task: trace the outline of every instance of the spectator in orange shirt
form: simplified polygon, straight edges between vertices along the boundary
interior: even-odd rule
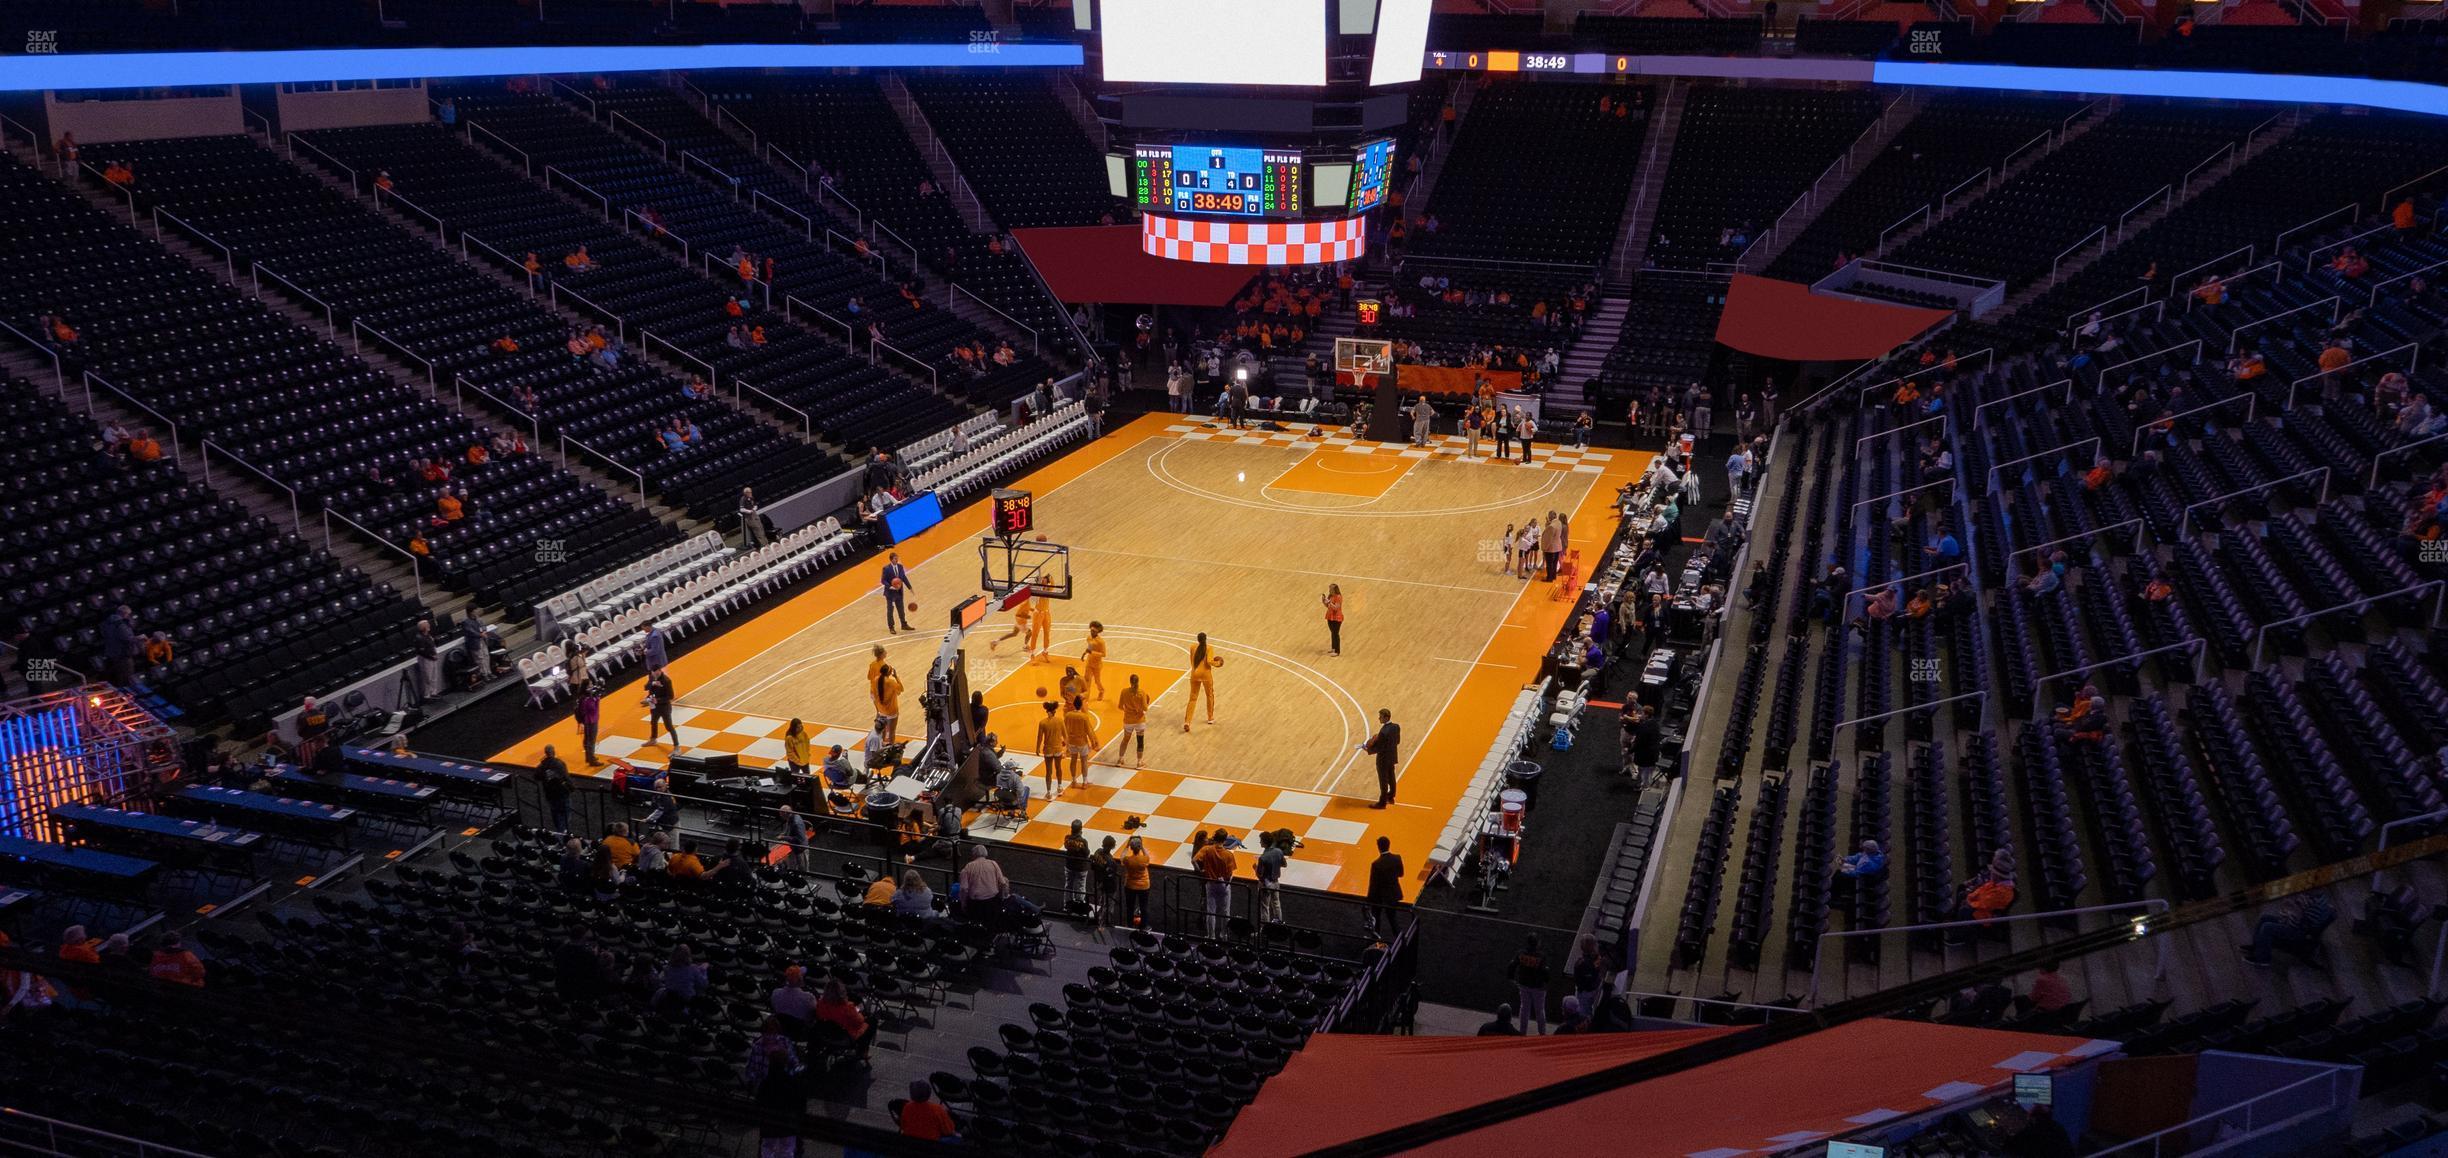
[[[162,447],[158,440],[153,437],[148,430],[140,429],[127,442],[128,453],[134,461],[145,463],[158,462],[162,457]]]
[[[749,333],[749,339],[752,346],[764,346],[768,340],[764,326],[759,325],[753,327]]]
[[[464,516],[464,505],[460,498],[450,491],[445,490],[437,497],[436,506],[438,517],[447,523],[460,521]]]
[[[573,271],[583,272],[593,269],[596,264],[585,246],[581,245],[577,250],[565,256],[563,260],[566,267]]]
[[[897,1119],[897,1125],[902,1135],[923,1141],[935,1142],[958,1138],[958,1128],[949,1112],[934,1097],[933,1088],[927,1080],[919,1079],[910,1083],[910,1098],[901,1105]]]
[[[489,451],[482,443],[470,444],[465,453],[466,460],[470,466],[482,466],[489,460]]]
[[[2393,227],[2399,231],[2409,231],[2417,226],[2417,215],[2413,201],[2408,197],[2400,201],[2393,209],[2391,214]]]
[[[2318,369],[2325,373],[2341,369],[2352,362],[2352,354],[2343,344],[2333,343],[2323,349],[2317,360]]]
[[[155,979],[169,983],[201,988],[205,985],[205,968],[197,957],[184,947],[182,939],[173,932],[165,936],[153,953],[148,971]]]
[[[406,548],[411,554],[421,558],[430,557],[432,553],[429,542],[421,528],[412,532]]]
[[[135,178],[130,163],[122,161],[112,161],[104,171],[104,178],[107,182],[124,188],[132,185]]]
[[[491,348],[498,352],[505,353],[517,353],[521,347],[514,336],[505,334],[490,342]]]
[[[541,264],[535,252],[528,251],[523,260],[522,265],[526,273],[531,276],[539,274],[542,268]]]
[[[394,186],[392,179],[386,170],[378,170],[374,183],[376,189],[387,192],[392,191]]]

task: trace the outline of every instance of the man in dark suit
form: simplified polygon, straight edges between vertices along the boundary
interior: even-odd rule
[[[553,828],[557,831],[568,832],[572,783],[566,763],[559,757],[554,745],[547,745],[536,769]]]
[[[891,553],[881,572],[880,582],[886,606],[886,624],[889,632],[913,629],[906,616],[905,593],[911,589],[908,570],[900,561],[897,553]],[[894,626],[898,616],[898,627]]]
[[[1394,920],[1396,910],[1403,900],[1404,865],[1401,857],[1391,852],[1389,838],[1381,836],[1376,841],[1378,855],[1369,867],[1366,901],[1366,918],[1370,935],[1374,937],[1391,938],[1396,932]]]
[[[653,743],[659,733],[667,731],[671,737],[671,748],[676,753],[681,746],[673,716],[676,693],[673,683],[666,671],[660,668],[649,671],[644,687],[650,710],[649,743]]]
[[[1396,792],[1396,767],[1399,753],[1400,727],[1392,721],[1390,709],[1380,709],[1378,716],[1380,727],[1376,734],[1362,744],[1363,750],[1374,755],[1381,796],[1370,808],[1384,809],[1394,801]]]

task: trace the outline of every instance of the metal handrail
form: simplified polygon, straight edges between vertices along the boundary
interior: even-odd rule
[[[662,159],[670,160],[670,146],[664,138],[647,129],[639,122],[616,109],[610,115],[606,125],[617,133],[617,122],[627,121],[637,134],[658,145]]]
[[[2423,446],[2448,440],[2448,432],[2392,447],[2383,449],[2375,453],[2367,480],[2367,489],[2376,487],[2381,461],[2393,455],[2408,452]]]
[[[2323,466],[2281,477],[2267,480],[2185,506],[2180,519],[2180,537],[2189,536],[2191,515],[2205,506],[2222,506],[2233,499],[2256,493],[2317,474],[2323,477],[2317,502],[2325,503],[2328,497],[2331,467]]]
[[[1848,600],[1857,595],[1864,595],[1891,587],[1900,587],[1911,582],[1968,568],[1969,561],[1959,561],[1935,568],[1861,586],[1844,593],[1843,599]]]
[[[211,468],[211,453],[217,451],[227,461],[238,466],[289,495],[292,507],[293,527],[300,538],[304,537],[301,497],[296,489],[248,462],[226,447],[219,446],[207,438],[198,440],[202,479],[207,487],[212,487]]]
[[[532,177],[535,172],[532,156],[495,131],[484,128],[471,120],[465,122],[472,142],[474,133],[481,131],[495,139],[504,148],[520,156],[526,173]]]
[[[2252,667],[2257,670],[2263,667],[2263,650],[2268,632],[2273,629],[2326,617],[2342,611],[2358,611],[2378,603],[2409,596],[2427,589],[2434,590],[2433,610],[2430,622],[2436,627],[2441,615],[2441,595],[2448,592],[2448,580],[2435,579],[2420,582],[2379,594],[2264,624],[2256,629],[2252,660]]]
[[[2197,666],[2206,649],[2206,640],[2197,636],[2172,644],[2140,650],[2038,677],[2034,680],[2033,715],[2039,716],[2041,685],[2060,679],[2092,672],[2103,668],[2127,664],[2161,654],[2179,651],[2191,651],[2195,654]]]
[[[2105,381],[2108,374],[2121,369],[2191,348],[2194,356],[2192,360],[2198,364],[2204,344],[2201,339],[2192,339],[2163,349],[2135,356],[2101,368],[2098,372],[2098,381]]]
[[[1857,454],[1862,444],[1875,439],[1889,438],[1907,431],[1930,425],[1944,423],[1948,416],[1942,413],[1931,417],[1857,437],[1855,447]]]
[[[2103,225],[2088,233],[2067,249],[2058,254],[2052,261],[2050,276],[2051,285],[2057,281],[2060,265],[2065,259],[2089,247],[2095,237],[2105,245],[2108,227]]]
[[[134,224],[140,219],[134,189],[130,187],[118,186],[107,178],[104,170],[96,166],[92,162],[79,160],[77,167],[91,173],[96,181],[102,184],[105,189],[116,189],[126,200],[130,223]]]
[[[717,129],[721,128],[723,118],[727,117],[738,126],[739,130],[749,136],[752,151],[761,145],[761,136],[741,118],[729,112],[727,107],[716,104],[714,118]]]
[[[2231,288],[2238,283],[2254,275],[2268,271],[2274,282],[2282,281],[2285,271],[2282,261],[2276,257],[2233,274],[2222,276],[2220,280],[2223,288]],[[2205,303],[2194,293],[2186,290],[2185,295],[2187,303],[2185,309],[2187,313]]]
[[[2315,228],[2342,213],[2347,215],[2348,222],[2359,220],[2361,208],[2359,203],[2349,203],[2315,217],[2279,233],[2273,242],[2272,255],[2283,257],[2286,238],[2294,234]]]
[[[2018,157],[2036,145],[2043,145],[2053,139],[2060,130],[2045,130],[2032,139],[2012,150],[1997,163],[1996,167],[2000,172],[2012,167]],[[2081,116],[2080,111],[2075,116]]]
[[[1849,524],[1854,514],[1863,507],[1892,501],[1898,498],[1943,486],[1956,485],[1958,480],[1951,475],[1935,481],[1906,488],[1855,502],[1847,511],[1847,520]]]
[[[2074,379],[2068,378],[2040,386],[2030,388],[2009,394],[1978,405],[1973,410],[1974,427],[1976,431],[1981,429],[1983,414],[1989,409],[2028,395],[2053,389],[2059,386],[2067,387],[2067,404],[2071,405],[2074,394]]]
[[[483,386],[469,378],[463,373],[455,373],[453,383],[454,399],[464,405],[464,391],[471,389],[503,411],[514,416],[524,418],[530,423],[532,439],[529,447],[539,454],[542,446],[540,415],[526,411],[512,402],[494,394]]]
[[[810,438],[814,438],[812,415],[807,410],[794,406],[734,375],[731,383],[735,391],[735,397],[739,397],[743,392],[755,394],[769,405],[798,416],[802,419],[803,431]]]
[[[765,158],[768,164],[774,164],[774,158],[778,156],[801,174],[803,190],[812,191],[812,174],[809,166],[799,161],[777,146],[770,144],[764,146]]]
[[[2225,261],[2231,257],[2242,254],[2248,267],[2257,253],[2257,245],[2247,244],[2200,263],[2169,278],[2169,292],[2171,296],[2187,292],[2182,284],[2184,279],[2196,273]]]
[[[422,558],[411,551],[396,544],[326,505],[321,511],[326,551],[330,551],[333,545],[329,520],[336,518],[349,527],[356,529],[363,538],[375,545],[406,558],[411,566],[414,594],[417,599],[422,600]]]
[[[263,126],[263,134],[268,143],[277,130],[271,120],[261,113],[241,105],[242,119],[247,118],[261,122]]]
[[[354,349],[362,354],[363,335],[371,334],[382,344],[390,347],[396,352],[423,364],[427,371],[429,385],[438,386],[437,369],[432,361],[379,331],[360,318],[352,320],[352,338]]]
[[[554,77],[551,82],[554,87],[569,93],[585,103],[590,112],[590,119],[599,119],[602,114],[597,101],[590,95],[580,91]],[[619,115],[616,111],[615,116]]]
[[[55,388],[65,400],[65,389],[64,360],[50,342],[32,337],[5,320],[0,320],[0,328],[12,334],[36,352],[50,357],[54,365]]]
[[[812,218],[801,212],[786,205],[759,190],[751,190],[750,207],[755,209],[760,201],[769,204],[770,210],[785,213],[796,219],[802,224],[804,236],[811,241],[815,240],[815,225]]]
[[[157,205],[153,211],[155,230],[157,241],[162,235],[161,221],[165,218],[196,238],[223,251],[225,258],[225,267],[228,282],[234,287],[237,283],[235,269],[234,250],[228,245],[212,237],[193,224],[178,217],[162,207]]]
[[[91,1140],[106,1140],[114,1145],[110,1149],[132,1151],[134,1158],[207,1158],[196,1152],[43,1116],[12,1106],[0,1107],[0,1118],[35,1126],[44,1131],[47,1148],[45,1154],[104,1153],[104,1147],[90,1145]],[[63,1133],[69,1136],[67,1141],[62,1140]]]
[[[2135,436],[2129,449],[2129,458],[2138,457],[2143,439],[2148,437],[2160,422],[2173,423],[2185,417],[2224,407],[2240,400],[2246,403],[2245,423],[2250,424],[2257,415],[2258,392],[2245,390],[2229,396],[2160,418],[2156,416],[2135,429]]]
[[[1041,353],[1041,345],[1038,331],[971,291],[954,283],[947,282],[946,308],[951,309],[953,302],[953,295],[958,294],[966,297],[1001,317],[1009,324],[1025,332],[1030,336],[1032,354]]]
[[[2095,435],[2076,440],[2017,458],[1990,465],[1985,485],[1986,490],[1993,492],[1997,489],[1996,482],[1999,471],[2038,460],[2062,455],[2075,447],[2088,444],[2093,446],[2095,454],[2103,440]]]
[[[2326,306],[2331,307],[2331,323],[2336,322],[2342,310],[2342,298],[2332,295],[2326,298],[2314,301],[2239,325],[2230,331],[2230,336],[2225,353],[2234,354],[2241,336],[2246,331],[2300,313]]]
[[[2024,555],[2057,547],[2070,543],[2085,541],[2128,528],[2135,528],[2135,540],[2139,541],[2144,522],[2139,517],[2075,533],[2009,552],[2005,560],[2010,564],[2008,573],[2012,573],[2011,563]]]
[[[916,247],[905,238],[887,226],[879,219],[869,219],[867,229],[871,239],[879,232],[892,239],[910,252],[913,269],[920,263],[920,254]]]
[[[86,392],[85,409],[90,413],[93,409],[91,394],[92,388],[97,385],[127,404],[149,415],[169,429],[173,463],[183,463],[177,423],[154,408],[115,386],[91,370],[85,370],[81,376]]]
[[[2349,1072],[2360,1072],[2357,1067],[2324,1067],[2318,1073],[2266,1091],[2244,1100],[2211,1110],[2159,1130],[2132,1138],[2090,1153],[2089,1158],[2097,1158],[2147,1145],[2153,1158],[2166,1153],[2165,1146],[2171,1139],[2182,1148],[2179,1153],[2193,1151],[2202,1126],[2215,1123],[2223,1127],[2231,1125],[2226,1120],[2241,1108],[2245,1117],[2239,1134],[2220,1134],[2221,1138],[2249,1139],[2259,1132],[2307,1121],[2337,1108],[2345,1099],[2339,1085]],[[2329,1087],[2327,1103],[2265,1124],[2256,1122],[2256,1107],[2263,1102],[2316,1083],[2325,1083]],[[2314,1064],[2285,1058],[2267,1058],[2272,1061]]]
[[[2393,348],[2357,358],[2333,369],[2320,371],[2295,380],[2290,385],[2284,409],[2292,411],[2298,389],[2304,384],[2350,370],[2365,363],[2402,354],[2407,354],[2406,371],[2410,375],[2419,369],[2420,342],[2409,342]]]
[[[786,294],[784,298],[784,312],[786,317],[792,316],[789,309],[794,304],[806,309],[826,321],[843,328],[845,336],[844,343],[855,349],[856,329],[849,321],[837,317],[794,295]]]
[[[828,227],[825,231],[827,252],[833,251],[833,241],[839,240],[849,247],[851,253],[854,258],[859,254],[861,245],[867,245],[865,256],[873,259],[877,266],[879,274],[889,279],[889,272],[886,267],[883,257],[862,239],[850,237]]]
[[[421,216],[432,222],[438,240],[446,242],[448,238],[447,230],[441,218],[392,190],[385,190],[378,184],[372,188],[371,200],[378,210],[386,197],[397,205]]]
[[[348,175],[352,192],[362,193],[362,183],[356,168],[340,160],[337,156],[307,140],[301,139],[297,131],[288,131],[283,138],[292,159],[298,147],[302,146],[311,152],[319,155],[329,163]]]
[[[2308,251],[2305,268],[2308,272],[2317,266],[2323,255],[2339,252],[2355,243],[2377,235],[2393,232],[2395,227],[2392,223],[2386,223],[2349,235],[2325,246]]]
[[[2395,186],[2382,195],[2379,200],[2377,212],[2386,213],[2390,211],[2392,201],[2398,199],[2398,195],[2443,174],[2448,174],[2448,166],[2442,166]]]
[[[2187,196],[2191,195],[2193,179],[2203,169],[2235,153],[2237,149],[2236,143],[2229,143],[2187,172],[2181,180],[2180,184]]]
[[[691,160],[732,187],[735,200],[742,185],[741,179],[716,166],[704,157],[692,151],[683,150],[680,159],[680,166],[684,173]]]
[[[2373,283],[2366,307],[2376,306],[2382,288],[2425,274],[2434,272],[2444,267],[2448,267],[2448,260],[2442,260],[2384,280]]]
[[[1984,288],[1998,284],[1998,279],[1988,278],[1885,260],[1864,258],[1855,260],[1851,265],[1867,270],[1892,271],[1924,279],[1960,285]]]
[[[936,367],[878,338],[870,338],[870,364],[875,362],[875,351],[879,349],[893,354],[912,365],[921,369],[927,374],[930,385],[940,389],[940,378]]]
[[[1935,204],[1943,208],[1953,199],[1954,195],[1976,181],[1989,182],[1994,180],[1994,168],[1986,167],[1944,192]]]
[[[2144,284],[2069,314],[2062,329],[2069,333],[2077,328],[2078,324],[2087,319],[2092,313],[2103,312],[2115,306],[2126,298],[2140,293],[2143,297],[2145,305],[2149,302],[2150,286]]]
[[[2086,907],[2021,914],[2004,914],[1984,920],[1980,919],[1938,922],[1916,925],[1820,932],[1813,943],[1811,982],[1802,1008],[1811,1009],[1818,1006],[1820,964],[1827,942],[1849,937],[1877,936],[1886,934],[1930,932],[1953,929],[1987,928],[2002,923],[2063,919],[2097,912],[2119,912],[2141,908],[2153,913],[2166,913],[2172,906],[2165,898],[2146,898],[2141,900]],[[2169,952],[2168,937],[2157,938],[2159,958],[2159,976],[2165,976]],[[2136,918],[2137,926],[2148,918]],[[1931,705],[1915,705],[1915,709]]]
[[[646,505],[650,502],[643,473],[622,463],[608,455],[594,449],[562,432],[558,437],[561,444],[563,463],[567,465],[569,448],[575,447],[582,452],[632,477],[637,482],[641,505]]]
[[[547,297],[554,305],[559,306],[559,297],[565,295],[614,322],[616,336],[626,342],[625,320],[620,314],[588,299],[574,290],[566,288],[559,280],[548,281]]]
[[[830,177],[815,183],[816,194],[820,203],[828,195],[841,202],[851,213],[854,222],[863,227],[866,215],[863,210],[841,193]]]
[[[548,164],[544,172],[544,180],[548,188],[556,174],[571,187],[598,199],[602,207],[602,216],[607,220],[612,220],[614,216],[610,197],[588,186],[556,166]]]
[[[640,330],[640,352],[648,351],[653,345],[658,343],[674,354],[695,364],[704,371],[706,385],[710,388],[718,388],[720,384],[715,367],[709,362],[648,331]]]
[[[1924,204],[1909,213],[1882,231],[1873,247],[1874,252],[1884,252],[1890,235],[1914,223],[1916,219],[1928,218],[1932,211],[1932,205]]]
[[[469,258],[468,248],[471,244],[495,255],[526,279],[528,291],[531,297],[535,295],[539,274],[526,271],[524,260],[515,258],[469,233],[463,231],[459,236],[463,258]]]
[[[326,314],[327,331],[333,339],[337,339],[336,312],[330,303],[324,301],[295,282],[263,266],[259,260],[251,263],[250,274],[253,292],[261,296],[261,278],[268,276],[302,298],[322,308]]]
[[[2120,216],[2117,223],[2117,235],[2121,240],[2124,236],[2127,224],[2134,215],[2143,211],[2154,201],[2165,200],[2172,203],[2175,187],[2171,182],[2148,195]]]
[[[647,239],[664,238],[678,244],[682,250],[683,261],[689,260],[693,252],[693,245],[686,238],[672,231],[667,226],[647,220],[640,208],[623,208],[618,220],[625,235],[629,230],[632,219],[649,231]]]

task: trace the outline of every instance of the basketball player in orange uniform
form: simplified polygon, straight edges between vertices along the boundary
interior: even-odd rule
[[[1213,670],[1221,666],[1221,657],[1214,654],[1209,645],[1206,634],[1202,632],[1196,635],[1196,642],[1191,654],[1189,695],[1186,701],[1183,729],[1186,733],[1192,730],[1192,721],[1202,688],[1206,695],[1207,723],[1215,725],[1215,691]]]
[[[1136,753],[1136,767],[1144,768],[1146,720],[1150,701],[1139,683],[1139,677],[1135,674],[1128,676],[1128,683],[1118,696],[1117,704],[1122,714],[1121,742],[1124,747],[1132,745],[1135,737]],[[1117,759],[1122,754],[1118,748]]]
[[[1035,660],[1050,660],[1050,650],[1054,624],[1049,599],[1042,594],[1032,600],[1034,607],[1034,634],[1029,647]]]
[[[1089,690],[1090,698],[1101,701],[1105,698],[1105,688],[1102,681],[1102,668],[1107,652],[1107,643],[1101,638],[1103,629],[1101,622],[1092,620],[1089,625],[1089,637],[1085,645],[1082,657],[1083,679]]]
[[[1057,776],[1061,773],[1064,760],[1064,738],[1063,723],[1056,703],[1049,700],[1043,703],[1045,715],[1037,725],[1037,752],[1043,760],[1046,794],[1048,800],[1057,795],[1055,785]]]
[[[1088,765],[1096,745],[1093,717],[1085,710],[1083,698],[1073,697],[1063,715],[1063,729],[1069,765],[1065,788],[1074,783],[1086,783]]]
[[[1035,600],[1024,600],[1012,608],[1014,619],[1013,627],[1004,635],[989,642],[990,652],[996,651],[1001,643],[1017,636],[1024,638],[1023,647],[1025,653],[1034,641],[1034,620],[1036,615]]]

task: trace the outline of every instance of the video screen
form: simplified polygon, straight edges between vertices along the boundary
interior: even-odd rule
[[[918,494],[887,510],[880,521],[884,536],[888,543],[900,543],[935,526],[943,520],[943,514],[936,493],[929,491]]]
[[[1415,82],[1420,79],[1433,0],[1381,0],[1377,18],[1369,84],[1374,86]]]
[[[1327,0],[1103,0],[1103,70],[1107,81],[1177,84],[1323,86],[1326,82]],[[1417,79],[1426,22],[1423,14],[1421,40],[1410,48],[1412,79]]]

